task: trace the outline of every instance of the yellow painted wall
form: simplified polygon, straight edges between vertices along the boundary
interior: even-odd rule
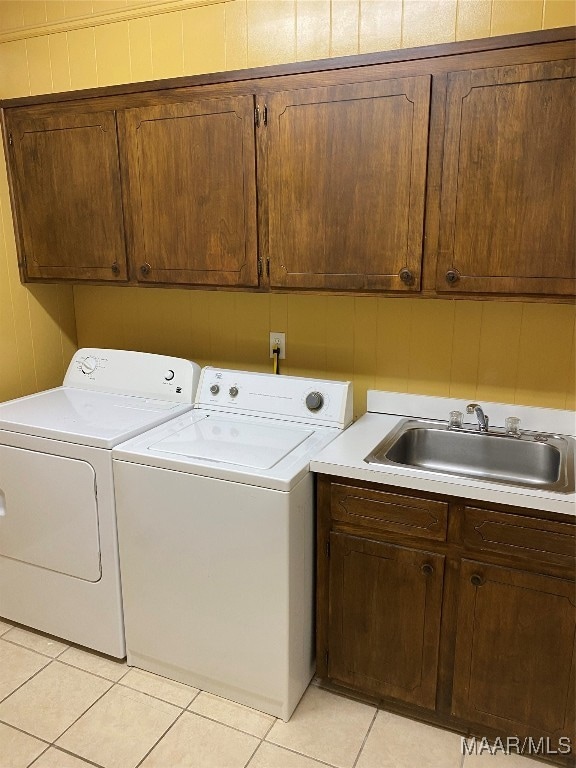
[[[0,158],[0,401],[17,397],[61,384],[67,365],[77,346],[73,291],[69,286],[43,286],[25,287],[20,284],[5,164]]]
[[[575,306],[526,303],[248,294],[244,293],[78,286],[74,290],[75,318],[79,345],[122,347],[189,356],[202,363],[258,370],[268,370],[268,331],[286,331],[288,356],[284,372],[354,380],[356,414],[364,411],[367,387],[556,407],[575,408],[574,351],[576,316]],[[101,0],[72,2],[31,0],[22,2],[0,2],[0,98],[57,91],[421,45],[576,24],[576,7],[572,0],[226,0],[213,2]],[[70,289],[49,286],[31,290],[18,285],[5,179],[0,181],[4,244],[0,243],[0,397],[41,386],[56,373],[55,340],[60,338],[63,360],[69,355],[74,337]],[[5,361],[18,360],[28,376],[3,385]]]

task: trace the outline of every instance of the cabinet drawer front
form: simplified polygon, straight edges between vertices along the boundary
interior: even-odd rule
[[[463,535],[465,549],[508,554],[528,555],[532,559],[562,565],[574,565],[576,557],[576,526],[568,523],[527,518],[523,516],[468,507],[464,507]]]
[[[442,502],[337,484],[332,484],[331,489],[331,513],[334,521],[383,533],[394,533],[421,539],[429,539],[441,541],[446,540],[448,504]]]

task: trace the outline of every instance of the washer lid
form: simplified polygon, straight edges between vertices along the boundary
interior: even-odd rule
[[[313,434],[313,430],[282,425],[282,428],[255,420],[228,419],[208,414],[201,419],[164,439],[150,445],[150,449],[165,454],[261,470],[269,470]]]
[[[172,402],[148,398],[81,390],[76,388],[61,387],[0,404],[0,429],[100,448],[109,448],[190,409],[192,405],[182,405]]]

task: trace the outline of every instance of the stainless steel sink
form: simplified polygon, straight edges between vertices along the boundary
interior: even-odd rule
[[[448,423],[413,419],[406,419],[375,448],[365,459],[368,464],[396,465],[488,481],[567,493],[574,491],[574,439],[560,436],[525,432],[519,437],[508,436],[503,430],[494,429],[487,433],[474,430],[448,428]]]

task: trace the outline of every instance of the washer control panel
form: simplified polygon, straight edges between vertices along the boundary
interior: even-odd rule
[[[273,417],[288,418],[303,422],[346,426],[352,421],[352,386],[350,382],[341,382],[280,375],[256,373],[206,367],[203,371],[196,399],[196,406],[211,407],[231,412],[256,414]]]
[[[197,364],[185,359],[132,351],[106,349],[84,348],[77,351],[71,361],[64,380],[64,386],[121,394],[139,396],[185,403],[193,403],[200,376],[200,369]]]

